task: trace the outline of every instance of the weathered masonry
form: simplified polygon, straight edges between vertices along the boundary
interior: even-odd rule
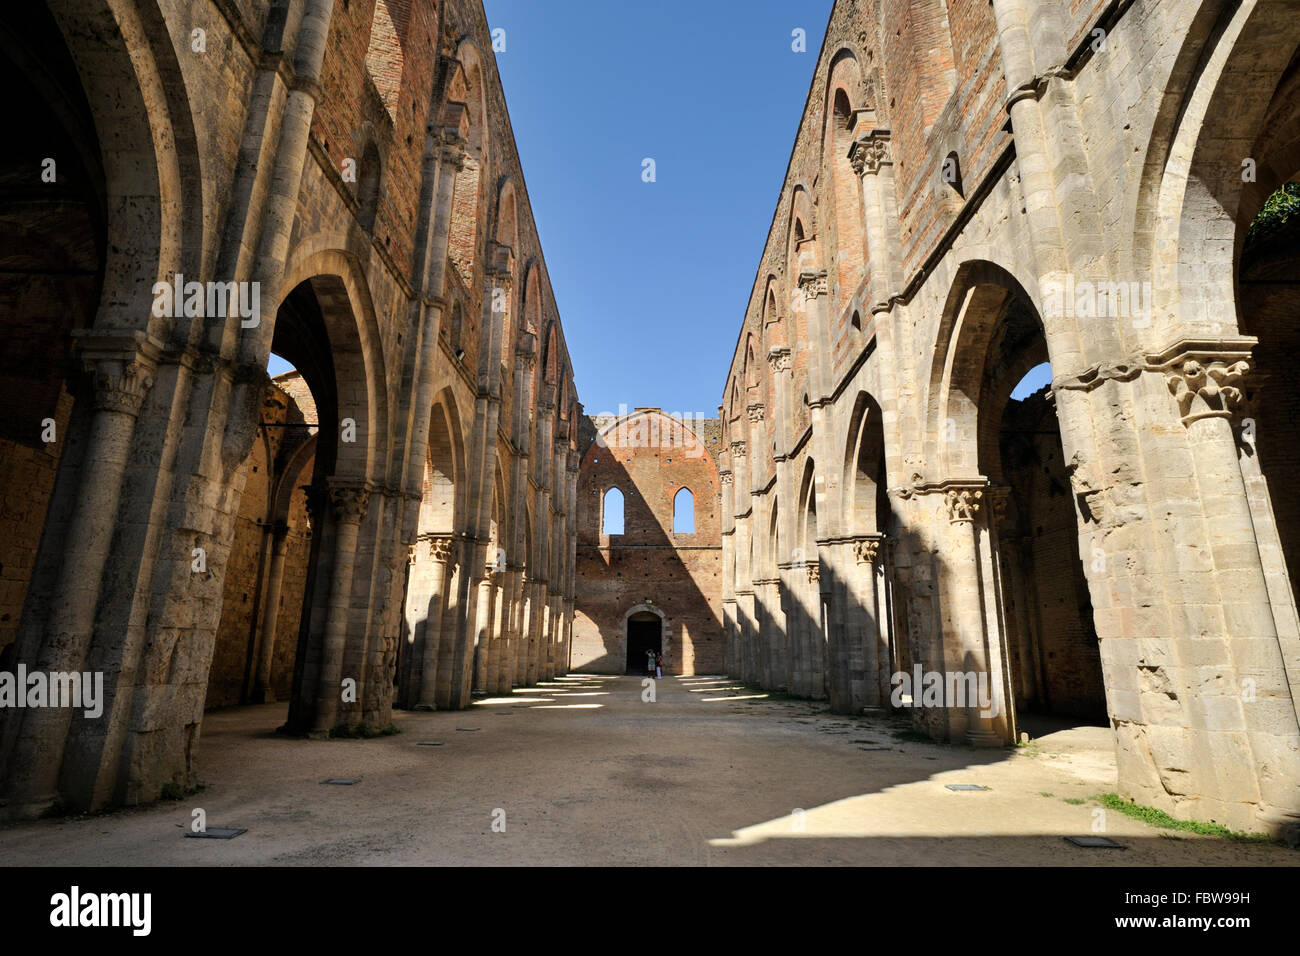
[[[0,56],[12,118],[25,132],[5,145],[0,325],[0,669],[102,672],[107,701],[98,720],[66,707],[0,711],[0,816],[138,803],[193,786],[204,706],[289,698],[288,731],[319,736],[387,726],[393,707],[460,708],[478,691],[497,692],[554,675],[567,659],[573,608],[578,405],[572,372],[518,159],[481,5],[471,0],[49,0],[0,10]],[[296,370],[269,380],[272,353]]]
[[[720,673],[724,649],[721,616],[720,488],[716,460],[721,437],[718,419],[671,415],[657,408],[639,408],[624,416],[583,416],[579,429],[580,466],[576,512],[577,533],[576,598],[571,665],[577,672],[646,674],[646,650],[663,653],[666,673],[682,675]]]
[[[1179,816],[1280,833],[1300,827],[1300,642],[1294,593],[1300,558],[1296,348],[1300,343],[1300,245],[1295,228],[1266,228],[1258,213],[1300,170],[1300,2],[1204,0],[839,0],[835,6],[723,393],[723,593],[728,667],[733,676],[829,701],[840,712],[909,704],[918,725],[940,740],[1005,745],[1032,714],[1107,720],[1115,732],[1121,792]],[[928,700],[896,676],[938,673],[946,693]],[[1050,362],[1050,389],[1012,399],[1017,383]],[[964,692],[984,684],[991,707]]]

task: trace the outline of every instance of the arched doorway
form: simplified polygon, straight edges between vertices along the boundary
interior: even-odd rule
[[[626,673],[630,675],[648,674],[647,664],[648,652],[663,653],[663,621],[661,615],[649,610],[632,611],[627,617],[625,624],[626,652]]]

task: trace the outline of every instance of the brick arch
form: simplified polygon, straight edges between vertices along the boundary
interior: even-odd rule
[[[885,463],[885,439],[883,427],[883,413],[879,404],[869,392],[861,391],[856,398],[845,445],[845,471],[843,485],[847,492],[844,497],[845,511],[845,528],[852,534],[884,532],[888,521],[888,505],[885,495],[887,483]]]
[[[465,508],[465,482],[458,479],[465,473],[463,439],[460,431],[454,399],[446,388],[435,400],[431,412],[422,499],[420,506],[419,533],[450,534],[461,530]]]
[[[816,222],[814,205],[811,193],[805,185],[801,183],[792,188],[790,214],[787,232],[787,275],[792,275],[796,281],[791,286],[797,289],[797,278],[804,268],[815,269],[820,268],[822,259],[816,233]]]
[[[778,347],[786,345],[786,331],[779,292],[779,281],[773,273],[767,279],[764,290],[761,317],[764,341],[768,347]]]
[[[778,565],[782,560],[780,544],[779,496],[772,494],[769,512],[769,524],[768,528],[766,560],[764,574],[770,578],[776,578],[778,574]]]
[[[864,244],[861,181],[850,163],[849,152],[855,138],[863,132],[859,127],[859,111],[863,109],[862,79],[857,58],[849,49],[841,49],[831,58],[823,117],[822,168],[829,171],[829,198],[833,208],[829,220],[834,226],[833,244],[837,251],[833,277],[838,301],[845,302],[853,295],[864,273],[866,252]]]
[[[454,183],[449,257],[464,285],[471,289],[476,287],[475,277],[482,272],[482,250],[479,243],[480,224],[488,190],[491,147],[487,111],[487,93],[482,55],[471,39],[466,38],[458,46],[453,70],[447,84],[443,106],[444,126],[465,129],[464,162],[456,174]]]
[[[525,265],[525,277],[523,289],[523,306],[521,312],[521,328],[536,335],[542,327],[542,312],[543,306],[540,261],[531,257]]]
[[[815,461],[810,457],[806,460],[800,484],[799,497],[799,510],[796,516],[798,523],[797,538],[804,562],[815,564],[818,560],[817,540],[818,534],[817,507],[817,475]]]

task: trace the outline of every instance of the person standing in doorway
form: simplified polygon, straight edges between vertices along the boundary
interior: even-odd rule
[[[656,662],[656,652],[652,649],[647,649],[647,674],[654,677]]]
[[[662,653],[657,653],[655,656],[655,667],[657,679],[662,679],[662,671],[664,664],[664,659]]]

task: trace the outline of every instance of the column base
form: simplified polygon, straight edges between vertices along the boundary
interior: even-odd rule
[[[969,745],[977,747],[1000,747],[1004,745],[1004,741],[996,734],[990,731],[984,730],[972,730],[966,732],[966,740]]]

